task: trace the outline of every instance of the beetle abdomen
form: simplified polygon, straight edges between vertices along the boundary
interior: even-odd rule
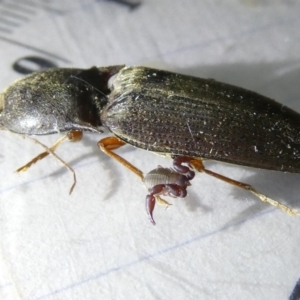
[[[114,81],[108,105],[104,109],[101,116],[102,124],[110,129],[114,134],[127,143],[151,151],[172,155],[199,157],[259,168],[293,172],[300,172],[300,140],[299,136],[300,120],[300,115],[294,111],[268,98],[244,89],[212,80],[198,78],[142,67],[129,67],[121,70]]]

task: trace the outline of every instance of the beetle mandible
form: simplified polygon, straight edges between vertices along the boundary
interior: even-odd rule
[[[269,198],[257,191],[250,185],[234,180],[206,169],[203,164],[203,159],[208,159],[257,168],[296,173],[300,173],[300,140],[298,136],[300,124],[300,114],[271,99],[245,89],[208,79],[199,78],[143,67],[112,66],[99,68],[94,67],[86,70],[57,68],[35,73],[16,81],[3,92],[0,98],[0,128],[23,134],[30,135],[48,134],[67,131],[67,135],[49,148],[43,145],[46,150],[17,171],[25,171],[33,164],[49,154],[55,155],[54,151],[63,140],[80,141],[82,131],[101,132],[101,126],[107,127],[115,136],[100,140],[98,144],[101,150],[127,167],[147,183],[147,177],[138,169],[113,151],[126,144],[157,153],[174,159],[173,163],[175,175],[185,175],[193,169],[202,172],[249,191],[263,201],[275,206],[292,215],[300,215],[300,212]],[[160,187],[164,190],[171,175],[169,172],[165,179],[147,188],[153,200],[147,202],[147,209],[150,219],[154,223],[152,215],[155,200],[159,200]],[[108,86],[108,79],[116,74],[111,86]],[[175,183],[174,189],[182,189],[179,184]],[[160,176],[163,171],[159,170],[155,175]],[[76,182],[74,171],[74,183],[71,192]],[[62,161],[71,171],[70,167]]]

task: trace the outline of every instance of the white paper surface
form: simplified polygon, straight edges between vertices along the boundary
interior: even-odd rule
[[[0,138],[0,299],[48,300],[67,299],[228,299],[299,299],[291,295],[300,276],[300,218],[288,216],[279,210],[262,203],[252,195],[202,174],[196,174],[187,198],[171,200],[173,205],[167,209],[157,206],[155,210],[156,226],[152,226],[146,215],[144,205],[146,191],[138,179],[117,163],[100,152],[95,143],[106,135],[85,134],[82,143],[65,144],[56,152],[75,169],[78,183],[72,195],[67,195],[73,180],[69,172],[50,156],[39,162],[25,173],[17,174],[13,172],[43,150],[29,139],[1,131]],[[21,75],[11,69],[15,62],[38,69],[34,63],[26,63],[24,57],[39,57],[50,61],[60,67],[85,67],[121,64],[150,66],[201,77],[212,78],[250,89],[275,99],[300,112],[300,34],[300,1],[218,0],[200,1],[159,0],[143,1],[133,10],[128,5],[111,1],[67,1],[0,2],[0,24],[1,90]],[[299,174],[288,174],[231,166],[213,162],[206,164],[210,169],[252,185],[273,198],[295,207],[300,207]],[[127,146],[117,152],[146,173],[158,165],[171,166],[171,161],[144,151]],[[50,145],[58,139],[57,135],[39,137],[40,142]]]

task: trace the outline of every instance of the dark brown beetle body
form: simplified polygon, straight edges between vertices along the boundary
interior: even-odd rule
[[[170,72],[142,67],[128,67],[122,69],[114,80],[109,100],[101,115],[102,124],[120,139],[139,148],[170,156],[186,156],[204,158],[257,168],[291,172],[300,172],[300,115],[294,111],[268,98],[245,89],[211,80],[192,77]]]
[[[51,154],[73,173],[73,184],[70,190],[70,194],[76,183],[75,171],[54,153],[58,146],[65,140],[80,141],[83,131],[101,133],[101,126],[106,126],[116,137],[102,138],[98,143],[99,149],[125,166],[143,181],[149,193],[146,198],[146,210],[150,220],[154,225],[153,212],[156,201],[169,205],[160,195],[184,198],[187,194],[187,188],[194,176],[194,170],[202,172],[252,193],[262,201],[279,208],[288,214],[300,216],[300,212],[266,196],[251,186],[206,169],[202,160],[209,159],[258,168],[300,173],[300,114],[268,98],[244,89],[212,80],[197,78],[169,72],[142,67],[113,66],[87,69],[52,69],[35,73],[18,80],[7,88],[0,96],[0,128],[27,135],[42,135],[67,131],[66,135],[62,137],[49,148],[36,140],[45,150],[19,169],[18,173],[25,171],[35,163]],[[145,174],[113,151],[127,143],[149,151],[173,158],[173,169],[165,168],[155,169]],[[108,81],[114,74],[118,74],[112,81],[112,87],[108,87]]]

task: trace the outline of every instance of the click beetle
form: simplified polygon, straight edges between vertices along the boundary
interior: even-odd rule
[[[10,85],[0,96],[0,128],[27,135],[36,135],[56,133],[66,131],[67,135],[60,139],[50,147],[43,146],[46,150],[17,171],[25,171],[34,163],[51,153],[73,172],[74,182],[71,192],[76,182],[74,171],[53,152],[63,140],[79,141],[83,131],[102,133],[101,126],[107,127],[115,136],[102,139],[97,143],[101,150],[124,165],[141,178],[150,194],[146,197],[146,207],[150,220],[154,225],[153,212],[156,201],[163,202],[159,195],[170,195],[174,197],[184,197],[195,169],[251,192],[261,200],[275,206],[292,215],[300,215],[300,212],[271,199],[257,191],[251,186],[206,169],[203,164],[204,159],[212,160],[256,168],[295,173],[300,173],[300,114],[273,100],[248,90],[213,80],[194,77],[143,67],[112,66],[85,70],[56,68],[31,74]],[[126,143],[173,159],[173,169],[157,168],[145,175],[140,170],[118,155],[113,151]],[[111,87],[107,82],[113,75]]]

